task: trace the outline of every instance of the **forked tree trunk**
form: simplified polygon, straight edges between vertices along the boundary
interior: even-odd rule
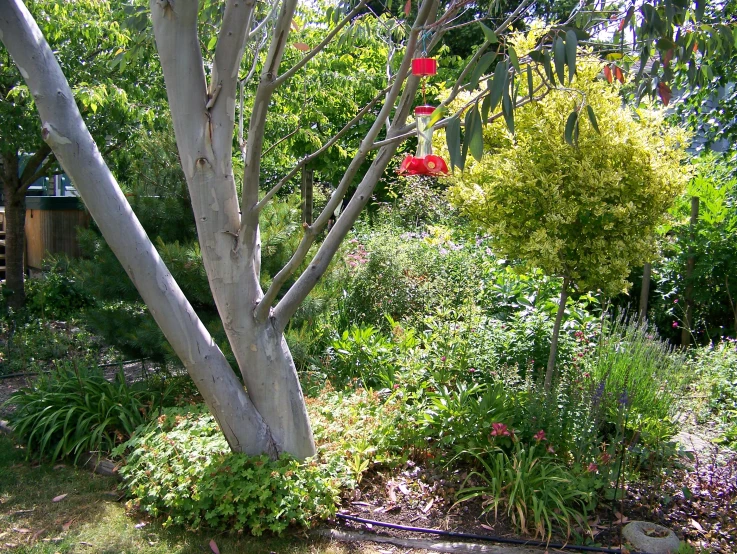
[[[551,347],[546,369],[544,386],[547,393],[551,390],[557,354],[559,335],[562,322],[565,312],[568,293],[569,280],[566,276],[563,281],[559,302],[559,306],[557,312],[551,342]]]
[[[72,93],[60,68],[35,21],[20,0],[5,0],[0,11],[0,37],[23,76],[33,97],[42,122],[42,137],[51,147],[64,170],[71,178],[106,240],[137,288],[159,326],[187,369],[219,424],[233,450],[252,454],[267,453],[276,455],[279,449],[268,427],[239,382],[226,360],[174,280],[144,231],[103,159],[81,117]]]
[[[232,155],[237,75],[256,0],[228,0],[207,85],[197,32],[198,3],[151,0],[154,31],[164,73],[177,143],[192,202],[202,254],[216,306],[246,386],[246,393],[147,238],[84,125],[69,88],[41,33],[20,0],[0,0],[9,7],[0,11],[0,35],[28,85],[42,119],[43,136],[74,183],[111,248],[122,263],[177,355],[181,358],[235,451],[276,455],[284,451],[303,459],[316,451],[297,373],[282,331],[322,275],[363,208],[397,148],[420,79],[409,75],[412,54],[417,50],[419,33],[435,18],[436,0],[423,1],[408,39],[406,53],[383,107],[345,172],[338,189],[342,193],[331,200],[312,226],[304,225],[304,237],[290,260],[274,279],[266,294],[260,289],[259,176],[267,110],[277,87],[309,60],[309,56],[280,76],[278,71],[298,0],[283,0],[254,101],[244,162],[243,199],[239,204],[233,175]],[[331,230],[307,268],[275,306],[281,287],[304,261],[316,237],[348,189],[371,149],[379,150],[339,221]],[[374,145],[384,121],[393,111],[394,117],[385,145]],[[355,10],[345,17],[341,26],[350,21]],[[333,38],[341,25],[331,31]]]
[[[235,117],[236,77],[254,2],[228,3],[223,20],[223,29],[230,42],[219,41],[215,54],[211,86],[207,86],[197,33],[197,4],[179,5],[175,11],[170,4],[151,0],[155,36],[164,74],[179,152],[190,193],[204,263],[215,302],[250,398],[270,430],[278,452],[286,451],[301,459],[315,454],[315,445],[295,366],[282,333],[271,318],[256,319],[254,310],[264,295],[259,285],[260,249],[258,214],[245,208],[242,216],[232,168],[232,148]],[[272,69],[260,78],[275,80],[276,72]]]
[[[15,175],[6,173],[4,180],[5,214],[5,273],[6,277],[5,288],[8,293],[7,301],[10,308],[17,310],[21,308],[25,302],[24,280],[25,276],[24,262],[25,244],[25,207],[24,196],[20,191],[20,181],[16,171]]]

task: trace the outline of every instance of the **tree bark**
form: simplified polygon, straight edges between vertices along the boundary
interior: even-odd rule
[[[691,202],[690,233],[690,238],[691,244],[689,245],[685,280],[686,278],[686,288],[684,296],[685,312],[684,325],[681,331],[681,346],[688,347],[691,341],[692,333],[694,305],[693,294],[694,290],[693,277],[695,266],[695,256],[693,242],[695,239],[695,227],[698,221],[699,213],[699,197],[692,197]]]
[[[301,201],[302,223],[308,225],[312,225],[313,221],[313,198],[314,176],[314,170],[308,166],[302,167],[301,192]]]
[[[300,459],[315,455],[315,445],[296,369],[281,331],[275,328],[271,319],[256,320],[254,310],[263,295],[259,282],[260,260],[260,244],[257,214],[245,208],[242,222],[232,165],[232,135],[235,122],[235,100],[237,69],[241,58],[225,50],[224,43],[218,43],[212,82],[207,86],[197,33],[197,3],[178,5],[176,10],[153,0],[151,4],[155,37],[162,64],[177,142],[192,201],[201,250],[213,297],[251,400],[268,427],[278,454],[286,451]],[[223,29],[233,48],[240,51],[253,3],[228,2],[224,19],[230,27]],[[268,79],[275,79],[276,64]],[[249,132],[249,149],[253,148],[252,137]]]
[[[6,277],[5,288],[8,294],[7,301],[9,307],[15,310],[22,308],[25,302],[25,291],[24,287],[25,271],[24,265],[25,243],[25,201],[17,171],[17,161],[13,164],[8,162],[9,156],[5,156],[4,194],[5,198],[5,273]]]
[[[639,307],[639,319],[640,323],[644,323],[647,319],[648,302],[651,277],[651,265],[649,262],[644,264]]]
[[[174,280],[144,231],[103,159],[82,119],[71,91],[54,56],[34,20],[20,0],[4,0],[0,12],[0,37],[26,81],[42,120],[42,136],[72,180],[106,240],[137,288],[155,319],[198,387],[233,450],[251,454],[268,453],[274,457],[278,450],[270,430],[249,398],[222,354]]]
[[[544,387],[546,392],[550,392],[553,378],[557,353],[559,335],[562,322],[565,312],[568,293],[569,280],[566,276],[563,281],[560,298],[551,341],[551,348],[547,364]]]

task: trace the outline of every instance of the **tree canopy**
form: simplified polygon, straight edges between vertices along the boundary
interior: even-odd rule
[[[499,253],[510,259],[519,259],[552,275],[567,277],[583,291],[601,289],[612,295],[626,289],[631,265],[652,259],[655,254],[655,229],[676,197],[686,185],[687,171],[682,166],[687,137],[682,130],[669,127],[659,114],[643,108],[635,111],[622,106],[616,87],[607,83],[601,76],[602,64],[594,58],[579,61],[575,86],[579,92],[554,91],[540,101],[520,108],[516,114],[516,132],[513,138],[500,124],[488,126],[483,138],[490,153],[479,162],[472,162],[464,172],[450,178],[452,201],[488,229]],[[567,116],[573,105],[578,116],[575,124],[573,145],[565,142]],[[590,107],[595,111],[598,132],[585,114]]]

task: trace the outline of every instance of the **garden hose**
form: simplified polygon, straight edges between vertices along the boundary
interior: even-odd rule
[[[566,550],[575,550],[587,552],[597,552],[613,554],[621,554],[622,550],[602,547],[567,544],[548,543],[543,541],[499,537],[490,535],[480,535],[468,533],[447,531],[435,529],[416,527],[390,523],[367,519],[340,513],[336,513],[336,517],[344,520],[418,533],[431,534],[439,536],[475,540],[495,542],[505,544],[510,544]],[[629,554],[646,554],[644,553],[630,550]]]

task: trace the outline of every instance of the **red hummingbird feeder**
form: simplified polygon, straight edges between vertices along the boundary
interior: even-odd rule
[[[415,108],[415,114],[418,142],[416,156],[407,156],[403,161],[398,171],[399,174],[436,176],[440,174],[448,174],[448,168],[446,163],[441,157],[432,154],[432,127],[429,123],[435,107],[428,105],[423,105]],[[412,75],[423,77],[437,74],[437,61],[432,58],[421,57],[412,60]],[[425,98],[425,84],[423,80],[423,102]]]

